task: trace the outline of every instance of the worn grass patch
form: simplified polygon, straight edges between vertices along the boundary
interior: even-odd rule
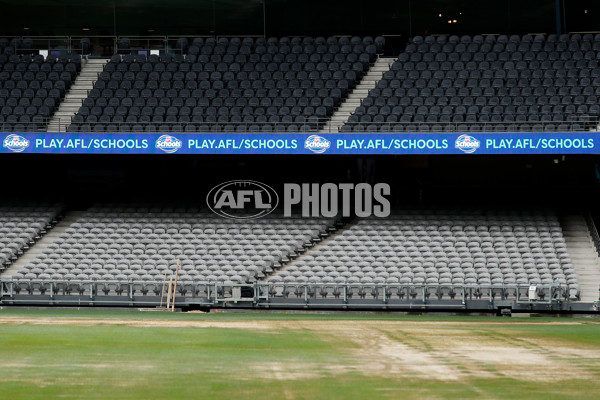
[[[260,398],[265,399],[533,399],[595,399],[600,391],[600,322],[589,319],[503,319],[499,318],[336,314],[180,314],[119,311],[1,310],[0,315],[0,355],[3,367],[0,376],[0,395],[2,399],[190,399]]]

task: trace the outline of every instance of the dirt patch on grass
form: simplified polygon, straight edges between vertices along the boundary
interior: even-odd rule
[[[572,379],[591,379],[598,378],[596,371],[600,366],[600,348],[587,353],[572,349],[559,340],[551,341],[546,338],[521,340],[506,334],[495,334],[497,327],[488,325],[487,331],[480,332],[482,325],[463,327],[462,322],[452,322],[453,326],[414,322],[401,323],[371,322],[341,326],[337,322],[311,329],[321,331],[321,338],[343,341],[345,337],[355,344],[353,362],[359,366],[359,370],[368,375],[398,377],[407,376],[445,381],[465,380],[470,377],[487,378],[494,377],[539,382],[550,382]],[[497,325],[498,332],[503,327]]]
[[[124,319],[65,318],[38,318],[4,317],[0,319],[0,325],[7,324],[16,325],[20,324],[41,325],[58,325],[81,326],[116,326],[164,328],[185,328],[189,327],[202,328],[225,328],[255,330],[266,330],[273,329],[268,322],[258,321],[196,321],[142,319],[138,320]]]
[[[266,362],[264,363],[259,363],[251,364],[250,369],[255,373],[250,379],[255,379],[257,373],[260,378],[265,379],[288,380],[310,379],[320,377],[318,364],[298,363]]]
[[[432,328],[444,327],[445,331],[452,328],[455,333],[465,332],[464,327],[490,327],[503,325],[497,322],[465,321],[421,321],[353,320],[252,320],[245,321],[241,320],[221,320],[208,320],[152,319],[103,318],[81,317],[35,317],[13,316],[1,316],[0,325],[5,324],[61,325],[85,326],[106,325],[120,325],[136,327],[193,327],[249,329],[257,329],[262,330],[288,328],[330,329],[343,330],[355,328],[358,323],[360,327],[376,326],[386,329],[400,328],[404,330],[408,329],[425,333],[430,332]],[[564,326],[590,324],[590,321],[571,321],[539,322],[534,321],[530,322],[510,322],[510,326],[523,325],[560,325]],[[600,320],[596,323],[600,325]]]
[[[366,335],[362,332],[352,335],[354,341],[360,346],[358,353],[361,360],[368,361],[364,365],[365,372],[376,375],[403,375],[407,374],[418,377],[427,376],[434,379],[451,380],[459,380],[463,374],[456,365],[445,362],[444,358],[436,357],[436,354],[422,350],[402,340],[393,339],[386,334],[374,330]]]

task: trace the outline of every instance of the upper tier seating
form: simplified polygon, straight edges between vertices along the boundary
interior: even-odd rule
[[[16,259],[16,257],[32,244],[54,219],[60,210],[60,206],[33,206],[11,205],[0,206],[0,271]]]
[[[186,42],[178,43],[178,49],[186,54],[151,56],[125,54],[113,56],[68,128],[72,132],[206,132],[282,132],[315,131],[325,122],[362,77],[383,47],[383,38],[317,37],[279,38],[195,38],[189,48]],[[124,42],[121,52],[129,53]]]
[[[356,109],[342,128],[342,132],[413,131],[578,131],[596,129],[600,108],[598,101],[600,97],[600,34],[570,35],[479,36],[416,36],[382,79]]]
[[[10,42],[6,39],[0,39],[0,132],[28,132],[45,131],[50,117],[52,116],[81,69],[81,56],[77,54],[62,54],[58,57],[50,54],[46,59],[35,51],[22,49],[22,41],[14,39]]]
[[[579,290],[578,282],[556,214],[547,211],[451,210],[422,211],[408,210],[396,212],[387,219],[372,218],[359,220],[355,225],[328,240],[327,244],[312,250],[310,255],[302,255],[270,278],[271,282],[294,283],[301,282],[378,284],[395,284],[432,285],[436,291],[436,285],[444,285],[446,290],[467,285],[529,285],[558,283],[568,288],[568,295],[576,299]]]

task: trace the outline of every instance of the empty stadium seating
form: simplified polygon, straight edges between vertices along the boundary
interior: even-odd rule
[[[69,280],[138,281],[162,282],[166,271],[170,274],[176,269],[177,259],[181,260],[179,279],[183,281],[216,281],[241,283],[252,282],[270,273],[308,246],[319,240],[333,226],[333,219],[298,219],[273,217],[250,221],[227,220],[213,214],[187,210],[174,210],[110,206],[92,209],[69,227],[61,237],[44,250],[44,254],[14,275],[15,279]]]
[[[189,47],[186,39],[178,42],[178,50],[187,54],[167,55],[131,55],[126,42],[119,43],[119,54],[113,56],[80,109],[73,119],[68,131],[101,132],[194,132],[198,131],[255,132],[282,132],[315,131],[328,119],[383,49],[383,38],[336,37],[255,38],[195,38]]]
[[[323,296],[341,295],[335,284],[356,284],[354,296],[372,296],[360,284],[373,285],[379,284],[429,286],[440,297],[444,295],[454,297],[456,289],[466,286],[539,285],[560,284],[568,288],[571,298],[577,298],[579,286],[557,217],[550,211],[450,210],[400,211],[388,219],[363,219],[330,239],[307,255],[303,255],[268,279],[275,283],[290,283],[302,282],[331,284],[323,291]]]
[[[500,298],[515,296],[516,287],[540,286],[539,297],[547,298],[549,285],[560,285],[566,298],[578,300],[579,284],[557,217],[551,210],[530,209],[409,209],[396,211],[388,218],[358,219],[328,238],[336,228],[336,220],[321,218],[285,218],[276,214],[250,221],[224,219],[197,209],[108,205],[89,209],[73,223],[38,256],[12,275],[15,290],[47,292],[51,281],[55,291],[62,284],[67,291],[85,291],[87,283],[97,281],[105,294],[122,294],[128,286],[141,293],[159,294],[165,275],[171,277],[180,259],[179,280],[182,294],[194,283],[246,284],[267,280],[271,295],[276,297],[318,295],[327,298],[338,298],[344,285],[347,297],[378,299],[384,286],[392,294],[408,299],[423,288],[425,297],[433,296],[441,300],[454,298],[464,287],[474,291],[474,296],[485,296],[486,287]],[[3,207],[0,214],[1,252],[5,265],[10,264],[23,249],[30,245],[60,209],[53,207]]]
[[[364,37],[284,38],[213,38],[179,39],[173,55],[133,55],[125,38],[118,45],[118,54],[111,59],[69,127],[71,132],[194,132],[198,131],[255,132],[286,132],[315,131],[324,124],[355,86],[384,45],[383,38]],[[600,95],[599,34],[563,35],[416,36],[341,128],[341,132],[420,131],[583,131],[597,128],[600,106],[597,102]],[[39,56],[24,39],[0,39],[0,131],[43,131],[81,68],[80,55]]]
[[[58,205],[48,206],[4,205],[0,207],[0,271],[4,269],[10,263],[15,260],[17,256],[34,243],[45,231],[53,221],[60,209]]]
[[[57,109],[59,104],[72,84],[81,68],[81,56],[76,54],[47,55],[46,59],[36,51],[31,50],[31,45],[25,40],[13,39],[9,43],[8,39],[0,39],[0,132],[14,132],[45,131],[49,119]]]
[[[362,102],[342,128],[342,132],[415,131],[577,131],[596,129],[600,112],[598,101],[600,94],[600,35],[584,34],[567,35],[481,36],[416,36],[400,55],[390,70]]]

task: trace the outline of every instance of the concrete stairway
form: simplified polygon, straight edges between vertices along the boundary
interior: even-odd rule
[[[580,214],[573,214],[561,216],[561,224],[567,247],[572,260],[574,268],[577,274],[580,288],[580,297],[582,302],[592,302],[599,299],[600,275],[600,259],[597,253],[584,217]]]
[[[312,255],[317,250],[322,247],[327,246],[330,241],[337,236],[341,234],[348,229],[355,225],[354,221],[346,223],[341,227],[337,229],[324,238],[313,246],[307,249],[296,258],[284,264],[278,271],[282,271],[295,264],[298,260],[302,260],[304,256]],[[276,271],[265,279],[265,280],[269,280],[271,276],[275,275]]]
[[[45,249],[64,233],[69,226],[80,218],[84,211],[74,211],[66,214],[63,219],[26,252],[20,257],[4,272],[0,276],[3,278],[10,278],[24,266],[42,254]]]
[[[349,117],[361,103],[364,98],[368,96],[368,92],[372,89],[376,87],[377,82],[381,79],[383,74],[388,71],[396,58],[379,57],[352,92],[350,92],[347,98],[334,113],[331,118],[321,130],[319,133],[337,133],[341,127],[345,124]]]
[[[105,65],[110,59],[89,59],[87,60],[82,60],[82,67],[81,71],[54,115],[51,120],[48,127],[48,132],[66,132],[67,127],[87,96],[89,91],[93,89],[94,84],[98,78],[99,73],[101,73]]]

